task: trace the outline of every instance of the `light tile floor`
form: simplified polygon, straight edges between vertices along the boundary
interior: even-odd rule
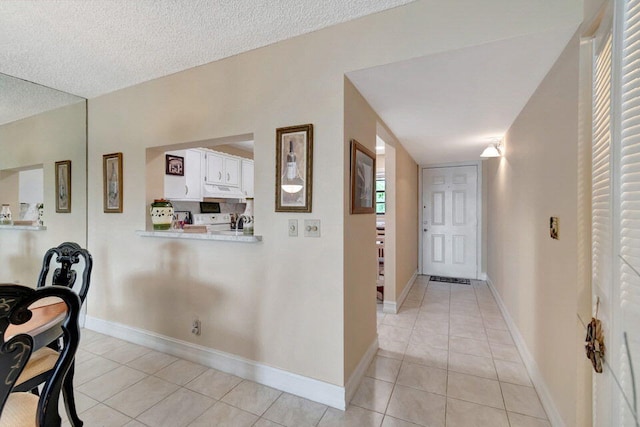
[[[305,426],[404,427],[426,426],[467,427],[551,427],[504,321],[487,285],[475,280],[471,286],[427,282],[428,277],[420,276],[413,287],[398,315],[378,313],[379,350],[348,409],[344,412],[175,357],[88,330],[83,330],[81,347],[77,355],[75,383],[78,410],[87,427],[112,426],[212,426],[301,427]]]

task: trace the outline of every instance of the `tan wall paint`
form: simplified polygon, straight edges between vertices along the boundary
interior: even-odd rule
[[[0,170],[4,171],[0,177],[0,195],[3,199],[8,198],[15,219],[19,213],[17,173],[9,173],[5,171],[39,165],[43,165],[44,181],[44,221],[47,231],[0,230],[0,259],[6,260],[6,267],[0,270],[0,282],[11,282],[16,281],[28,285],[36,285],[43,256],[46,250],[65,241],[74,241],[84,246],[86,242],[86,110],[84,101],[73,105],[57,109],[28,118],[0,126]],[[63,160],[72,160],[72,200],[71,213],[55,213],[55,171],[54,162]]]
[[[506,137],[506,153],[503,158],[486,161],[484,171],[488,189],[487,227],[488,231],[488,274],[522,335],[541,372],[556,405],[567,426],[576,425],[576,332],[578,245],[576,220],[578,211],[577,193],[579,40],[574,37],[511,127]],[[549,236],[549,216],[559,216],[560,240],[552,240]]]
[[[386,163],[385,167],[386,193],[385,229],[384,290],[384,302],[397,302],[396,293],[397,284],[396,282],[397,274],[397,256],[398,252],[397,243],[397,229],[398,225],[397,218],[396,186],[397,182],[396,175],[396,150],[395,146],[398,145],[396,138],[389,133],[381,126],[379,126],[378,133],[384,133],[384,140],[387,141],[385,151]]]
[[[346,173],[344,181],[344,260],[345,264],[344,279],[344,319],[345,383],[354,370],[365,352],[377,336],[376,327],[376,282],[377,274],[376,229],[376,214],[350,214],[350,174]],[[375,154],[377,115],[349,80],[345,78],[344,101],[345,105],[344,130],[345,170],[350,170],[350,140],[355,139]]]
[[[397,301],[418,268],[418,181],[418,166],[402,145],[397,144],[395,148],[396,165],[395,170],[395,224],[395,247],[396,251],[395,268],[395,301]]]
[[[417,233],[417,222],[418,168],[417,164],[349,80],[345,78],[345,161],[350,162],[349,155],[350,140],[355,139],[374,152],[377,132],[382,131],[387,144],[385,158],[385,176],[388,185],[387,214],[385,218],[385,301],[396,301],[417,269],[418,242]],[[348,174],[345,178],[345,262],[350,268],[345,270],[345,380],[346,382],[375,336],[375,287],[377,271],[377,253],[375,243],[376,215],[349,215],[350,191],[350,179]]]
[[[361,347],[345,356],[345,277],[351,277],[361,266],[346,264],[344,194],[339,189],[345,184],[344,74],[350,71],[553,28],[567,18],[579,19],[578,5],[550,0],[539,2],[495,0],[480,3],[470,0],[455,3],[424,0],[282,42],[93,99],[89,103],[89,245],[96,259],[89,315],[203,345],[341,386]],[[160,194],[150,177],[144,189],[146,161],[155,163],[147,148],[230,136],[253,133],[255,143],[256,233],[264,236],[263,244],[237,245],[222,242],[178,241],[136,237],[134,230],[146,227],[148,203]],[[305,123],[314,123],[313,214],[274,213],[275,128]],[[102,154],[121,151],[124,155],[124,214],[102,213]],[[322,238],[287,237],[287,219],[321,219]],[[188,328],[194,315],[199,316],[203,326],[202,337],[191,336]],[[509,19],[502,19],[505,8],[511,11]]]
[[[385,163],[386,195],[385,233],[385,301],[397,302],[413,275],[417,271],[418,261],[418,198],[418,165],[387,126],[379,119],[377,133],[386,142]]]

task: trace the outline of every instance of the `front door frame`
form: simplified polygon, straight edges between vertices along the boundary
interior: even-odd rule
[[[425,169],[434,168],[443,168],[465,166],[477,166],[477,191],[476,210],[477,219],[476,266],[477,278],[480,280],[486,280],[486,272],[482,271],[483,261],[484,236],[482,232],[484,223],[482,215],[483,209],[483,198],[482,160],[474,161],[421,165],[418,185],[419,196],[418,229],[418,238],[419,242],[418,253],[419,258],[418,262],[420,274],[425,274],[423,263],[423,208],[419,206],[424,206],[423,177]]]

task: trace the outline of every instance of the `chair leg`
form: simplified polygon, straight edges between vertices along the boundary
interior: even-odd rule
[[[70,422],[73,427],[83,427],[83,422],[78,416],[75,404],[75,400],[73,390],[73,378],[74,376],[75,360],[71,365],[67,374],[63,382],[63,394],[65,405],[66,411]]]

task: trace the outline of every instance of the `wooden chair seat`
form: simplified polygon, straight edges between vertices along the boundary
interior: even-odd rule
[[[59,357],[59,353],[51,348],[45,347],[33,352],[26,366],[16,382],[15,387],[18,387],[27,381],[32,380],[50,372],[54,367]],[[44,379],[37,379],[35,386],[45,381]]]
[[[31,393],[25,392],[16,392],[10,394],[2,411],[2,414],[0,418],[0,426],[5,427],[36,427],[36,422],[35,415],[38,409],[39,397]]]

